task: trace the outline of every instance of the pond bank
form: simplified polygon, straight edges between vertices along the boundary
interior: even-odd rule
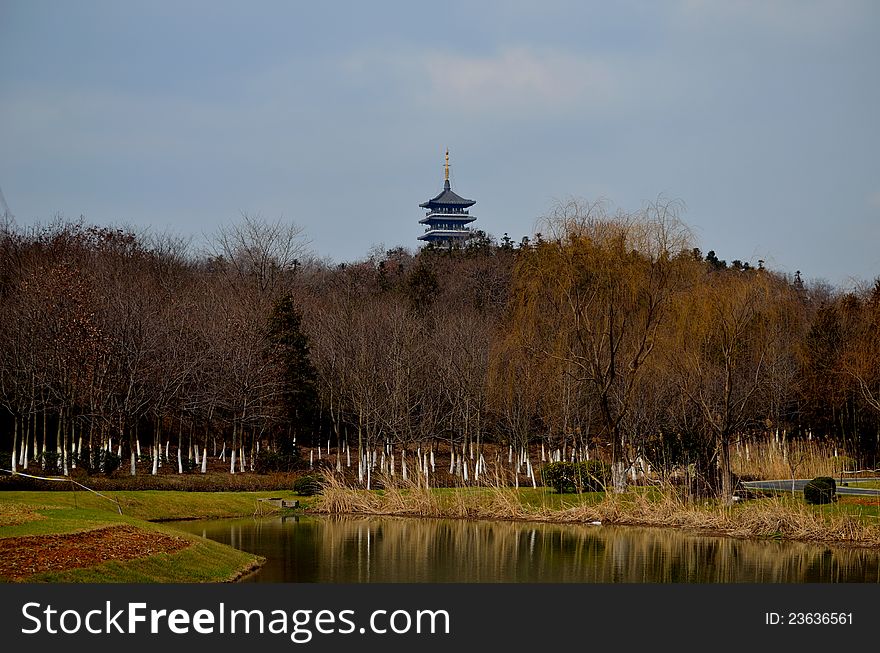
[[[830,506],[811,506],[788,496],[775,496],[739,502],[729,507],[716,502],[688,503],[668,491],[633,492],[621,495],[594,493],[579,495],[556,495],[547,490],[517,489],[501,487],[436,490],[413,486],[391,486],[381,491],[367,491],[345,487],[331,480],[311,508],[317,513],[529,521],[555,523],[592,523],[673,528],[745,538],[774,539],[865,547],[880,547],[880,526],[877,508],[846,499]]]

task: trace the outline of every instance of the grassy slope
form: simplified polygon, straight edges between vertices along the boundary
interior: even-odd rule
[[[252,515],[264,505],[256,500],[263,497],[294,498],[292,492],[218,493],[131,491],[107,493],[120,501],[124,514],[119,516],[114,503],[86,492],[57,492],[0,492],[0,516],[24,513],[25,523],[0,525],[0,538],[33,535],[60,534],[93,529],[111,525],[126,524],[143,529],[163,532],[190,539],[194,544],[176,553],[156,555],[123,562],[111,561],[95,567],[34,575],[28,581],[71,582],[213,582],[230,580],[260,562],[259,557],[213,542],[182,533],[172,528],[144,520],[200,518]]]

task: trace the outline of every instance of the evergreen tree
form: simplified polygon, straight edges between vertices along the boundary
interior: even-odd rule
[[[294,433],[300,435],[309,433],[316,426],[317,408],[316,371],[310,360],[309,342],[301,327],[302,318],[291,295],[287,293],[276,302],[269,319],[269,338],[272,358],[280,366],[283,388],[281,394],[284,410]]]

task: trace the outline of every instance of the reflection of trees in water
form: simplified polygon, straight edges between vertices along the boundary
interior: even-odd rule
[[[873,550],[836,548],[792,542],[774,542],[701,536],[665,529],[401,518],[337,516],[291,520],[237,520],[207,531],[211,537],[270,558],[260,580],[335,582],[685,582],[692,583],[725,582],[880,582],[880,556]]]
[[[359,561],[361,572],[368,571],[370,581],[418,580],[480,582],[500,581],[663,582],[824,582],[859,581],[880,582],[880,560],[875,552],[855,549],[833,549],[809,544],[740,540],[730,538],[697,536],[670,530],[468,521],[346,517],[324,520],[321,539],[324,554],[321,565],[328,571],[349,567],[353,559]]]

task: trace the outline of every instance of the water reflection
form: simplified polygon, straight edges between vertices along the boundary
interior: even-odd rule
[[[470,521],[336,516],[224,520],[179,523],[178,528],[266,557],[269,561],[251,580],[257,582],[476,582],[729,583],[880,582],[880,555],[874,550],[837,548],[797,543],[770,542],[699,536],[672,530],[618,527]]]

